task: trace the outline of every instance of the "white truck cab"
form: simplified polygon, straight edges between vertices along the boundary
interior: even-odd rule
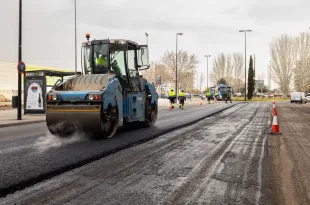
[[[297,103],[298,102],[303,103],[307,103],[307,101],[306,96],[304,92],[292,92],[290,96],[290,100],[292,104],[293,102]]]

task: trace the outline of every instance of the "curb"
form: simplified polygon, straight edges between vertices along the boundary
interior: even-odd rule
[[[4,124],[0,124],[0,128],[7,127],[11,127],[21,125],[33,124],[38,123],[44,122],[47,120],[37,120],[35,121],[24,121],[13,123]]]
[[[154,134],[151,134],[147,137],[136,141],[130,142],[127,144],[119,146],[113,149],[104,151],[96,155],[68,165],[64,167],[58,168],[50,171],[46,173],[42,173],[39,175],[13,185],[0,189],[0,198],[7,196],[7,195],[34,185],[43,181],[54,177],[61,174],[83,166],[111,155],[123,150],[139,145],[157,138],[158,137],[181,128],[192,125],[202,120],[212,116],[218,114],[239,104],[244,104],[247,102],[242,102],[240,103],[235,103],[230,106],[223,108],[192,121],[170,128],[166,129]]]

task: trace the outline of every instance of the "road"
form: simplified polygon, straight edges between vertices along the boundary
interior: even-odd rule
[[[236,104],[215,103],[210,105],[204,104],[202,106],[198,105],[187,106],[185,110],[176,109],[168,112],[168,108],[160,109],[159,116],[156,126],[151,128],[137,129],[127,130],[119,133],[114,137],[110,139],[97,141],[86,138],[82,135],[77,135],[67,139],[60,139],[50,134],[47,130],[45,123],[41,123],[1,128],[0,133],[0,197],[4,196],[15,191],[32,185],[36,183],[60,174],[96,160],[100,159],[123,149],[145,142],[173,129],[178,126],[183,126],[194,121],[227,108]]]
[[[277,111],[279,120],[281,136],[274,137],[272,138],[273,158],[273,164],[272,169],[274,174],[276,198],[279,204],[285,205],[296,204],[310,204],[310,103],[308,103],[303,105],[299,104],[282,103],[277,105]]]
[[[148,142],[128,148],[80,167],[39,183],[33,186],[9,195],[1,201],[3,205],[13,203],[20,204],[203,204],[271,204],[276,204],[273,189],[272,161],[270,141],[268,134],[272,119],[270,103],[248,103],[238,105],[200,121],[194,124],[160,136]],[[103,142],[81,142],[70,145],[65,145],[65,149],[60,147],[50,149],[38,159],[29,156],[15,164],[20,168],[24,165],[37,166],[30,160],[42,162],[37,168],[41,166],[51,166],[50,163],[63,163],[69,160],[73,161],[89,153],[93,154],[103,149],[110,141]],[[167,113],[160,122],[161,126],[172,121],[171,113]],[[27,148],[20,151],[19,156],[28,155],[30,151],[37,153],[33,149]],[[202,111],[198,107],[195,115]],[[123,139],[120,135],[115,141]],[[14,156],[15,161],[18,156]],[[130,136],[131,134],[123,133]]]

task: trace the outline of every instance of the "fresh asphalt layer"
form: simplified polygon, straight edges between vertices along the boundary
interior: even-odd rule
[[[113,138],[105,140],[94,140],[83,136],[83,134],[77,134],[69,138],[61,139],[50,134],[47,129],[45,123],[40,123],[1,128],[0,133],[0,198],[6,195],[62,173],[68,171],[122,150],[155,138],[163,134],[198,121],[208,116],[218,113],[239,103],[226,104],[222,102],[209,105],[195,106],[188,106],[188,109],[182,110],[177,109],[170,111],[167,109],[160,109],[158,120],[155,126],[150,128],[134,128],[118,132]]]
[[[256,204],[269,205],[285,203],[276,203],[274,195],[276,191],[273,186],[273,177],[271,148],[268,136],[272,120],[271,103],[254,103],[239,104],[231,108],[193,124],[165,134],[155,139],[121,151],[39,183],[23,190],[7,195],[0,203],[4,205],[17,204],[29,204],[36,205],[47,204],[51,205],[66,204],[103,204],[107,205],[122,204],[130,205],[143,204],[153,205],[164,204],[229,204],[252,205]],[[86,149],[82,148],[81,152],[86,153]],[[276,173],[282,173],[278,169]]]

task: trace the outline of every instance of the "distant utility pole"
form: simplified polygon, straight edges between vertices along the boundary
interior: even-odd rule
[[[199,72],[197,70],[197,95],[199,95],[199,82],[198,78],[199,76]]]
[[[241,30],[238,32],[244,32],[245,34],[245,90],[244,101],[246,101],[246,73],[247,71],[246,66],[247,68],[246,61],[246,57],[247,59],[246,52],[246,33],[248,32],[252,32],[252,30]]]
[[[208,71],[208,58],[211,57],[211,55],[204,55],[206,56],[203,56],[207,58],[207,89],[209,86],[209,84],[208,81],[209,83],[208,78],[209,78]]]
[[[177,66],[178,52],[177,54],[178,50],[178,36],[182,36],[184,34],[182,33],[176,33],[176,66],[175,79],[176,77],[175,82],[175,86],[176,100],[178,96],[178,81],[177,70]]]
[[[271,62],[270,60],[269,73],[269,78],[268,82],[269,94],[270,96],[271,88],[271,65],[272,67]]]

